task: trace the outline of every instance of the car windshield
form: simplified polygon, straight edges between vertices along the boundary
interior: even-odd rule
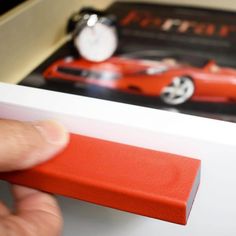
[[[151,75],[159,74],[164,72],[167,71],[167,67],[166,66],[162,66],[160,67],[156,67],[158,68],[152,67],[151,67],[146,70],[146,74]]]
[[[134,74],[139,75],[153,75],[160,74],[168,70],[166,66],[161,66],[159,67],[149,67],[143,70],[139,71],[138,71]]]

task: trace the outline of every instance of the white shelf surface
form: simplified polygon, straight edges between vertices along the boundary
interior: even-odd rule
[[[24,120],[56,119],[63,123],[72,132],[115,141],[197,158],[202,160],[202,173],[200,187],[189,218],[187,226],[182,226],[115,210],[59,196],[59,201],[62,208],[65,220],[65,235],[108,236],[153,235],[173,236],[226,235],[236,235],[236,206],[235,202],[236,196],[236,141],[236,124],[232,123],[170,112],[90,98],[8,84],[0,83],[0,117]],[[9,195],[4,194],[6,199]]]

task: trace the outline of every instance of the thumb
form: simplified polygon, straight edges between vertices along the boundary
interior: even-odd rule
[[[62,126],[55,122],[51,121],[44,121],[33,123],[27,122],[23,122],[8,120],[0,120],[0,171],[9,171],[25,169],[31,167],[35,165],[43,162],[49,159],[54,155],[61,151],[65,147],[68,142],[69,138],[68,134]]]

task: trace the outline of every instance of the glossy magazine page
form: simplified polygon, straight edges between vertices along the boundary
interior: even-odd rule
[[[114,15],[117,19],[117,25],[119,33],[119,44],[118,49],[113,57],[103,62],[93,62],[82,59],[76,50],[72,41],[68,42],[37,68],[26,78],[20,84],[22,85],[98,98],[183,113],[236,122],[236,62],[235,58],[236,24],[236,13],[204,9],[152,4],[116,2],[106,10],[110,15]]]

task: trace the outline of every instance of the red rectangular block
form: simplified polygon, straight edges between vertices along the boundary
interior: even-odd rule
[[[72,134],[69,145],[63,152],[53,159],[37,167],[27,170],[1,174],[0,177],[10,182],[28,186],[48,192],[59,194],[102,205],[146,216],[181,224],[186,224],[191,207],[198,188],[200,177],[200,161],[198,160],[132,146],[102,140],[89,137]]]

